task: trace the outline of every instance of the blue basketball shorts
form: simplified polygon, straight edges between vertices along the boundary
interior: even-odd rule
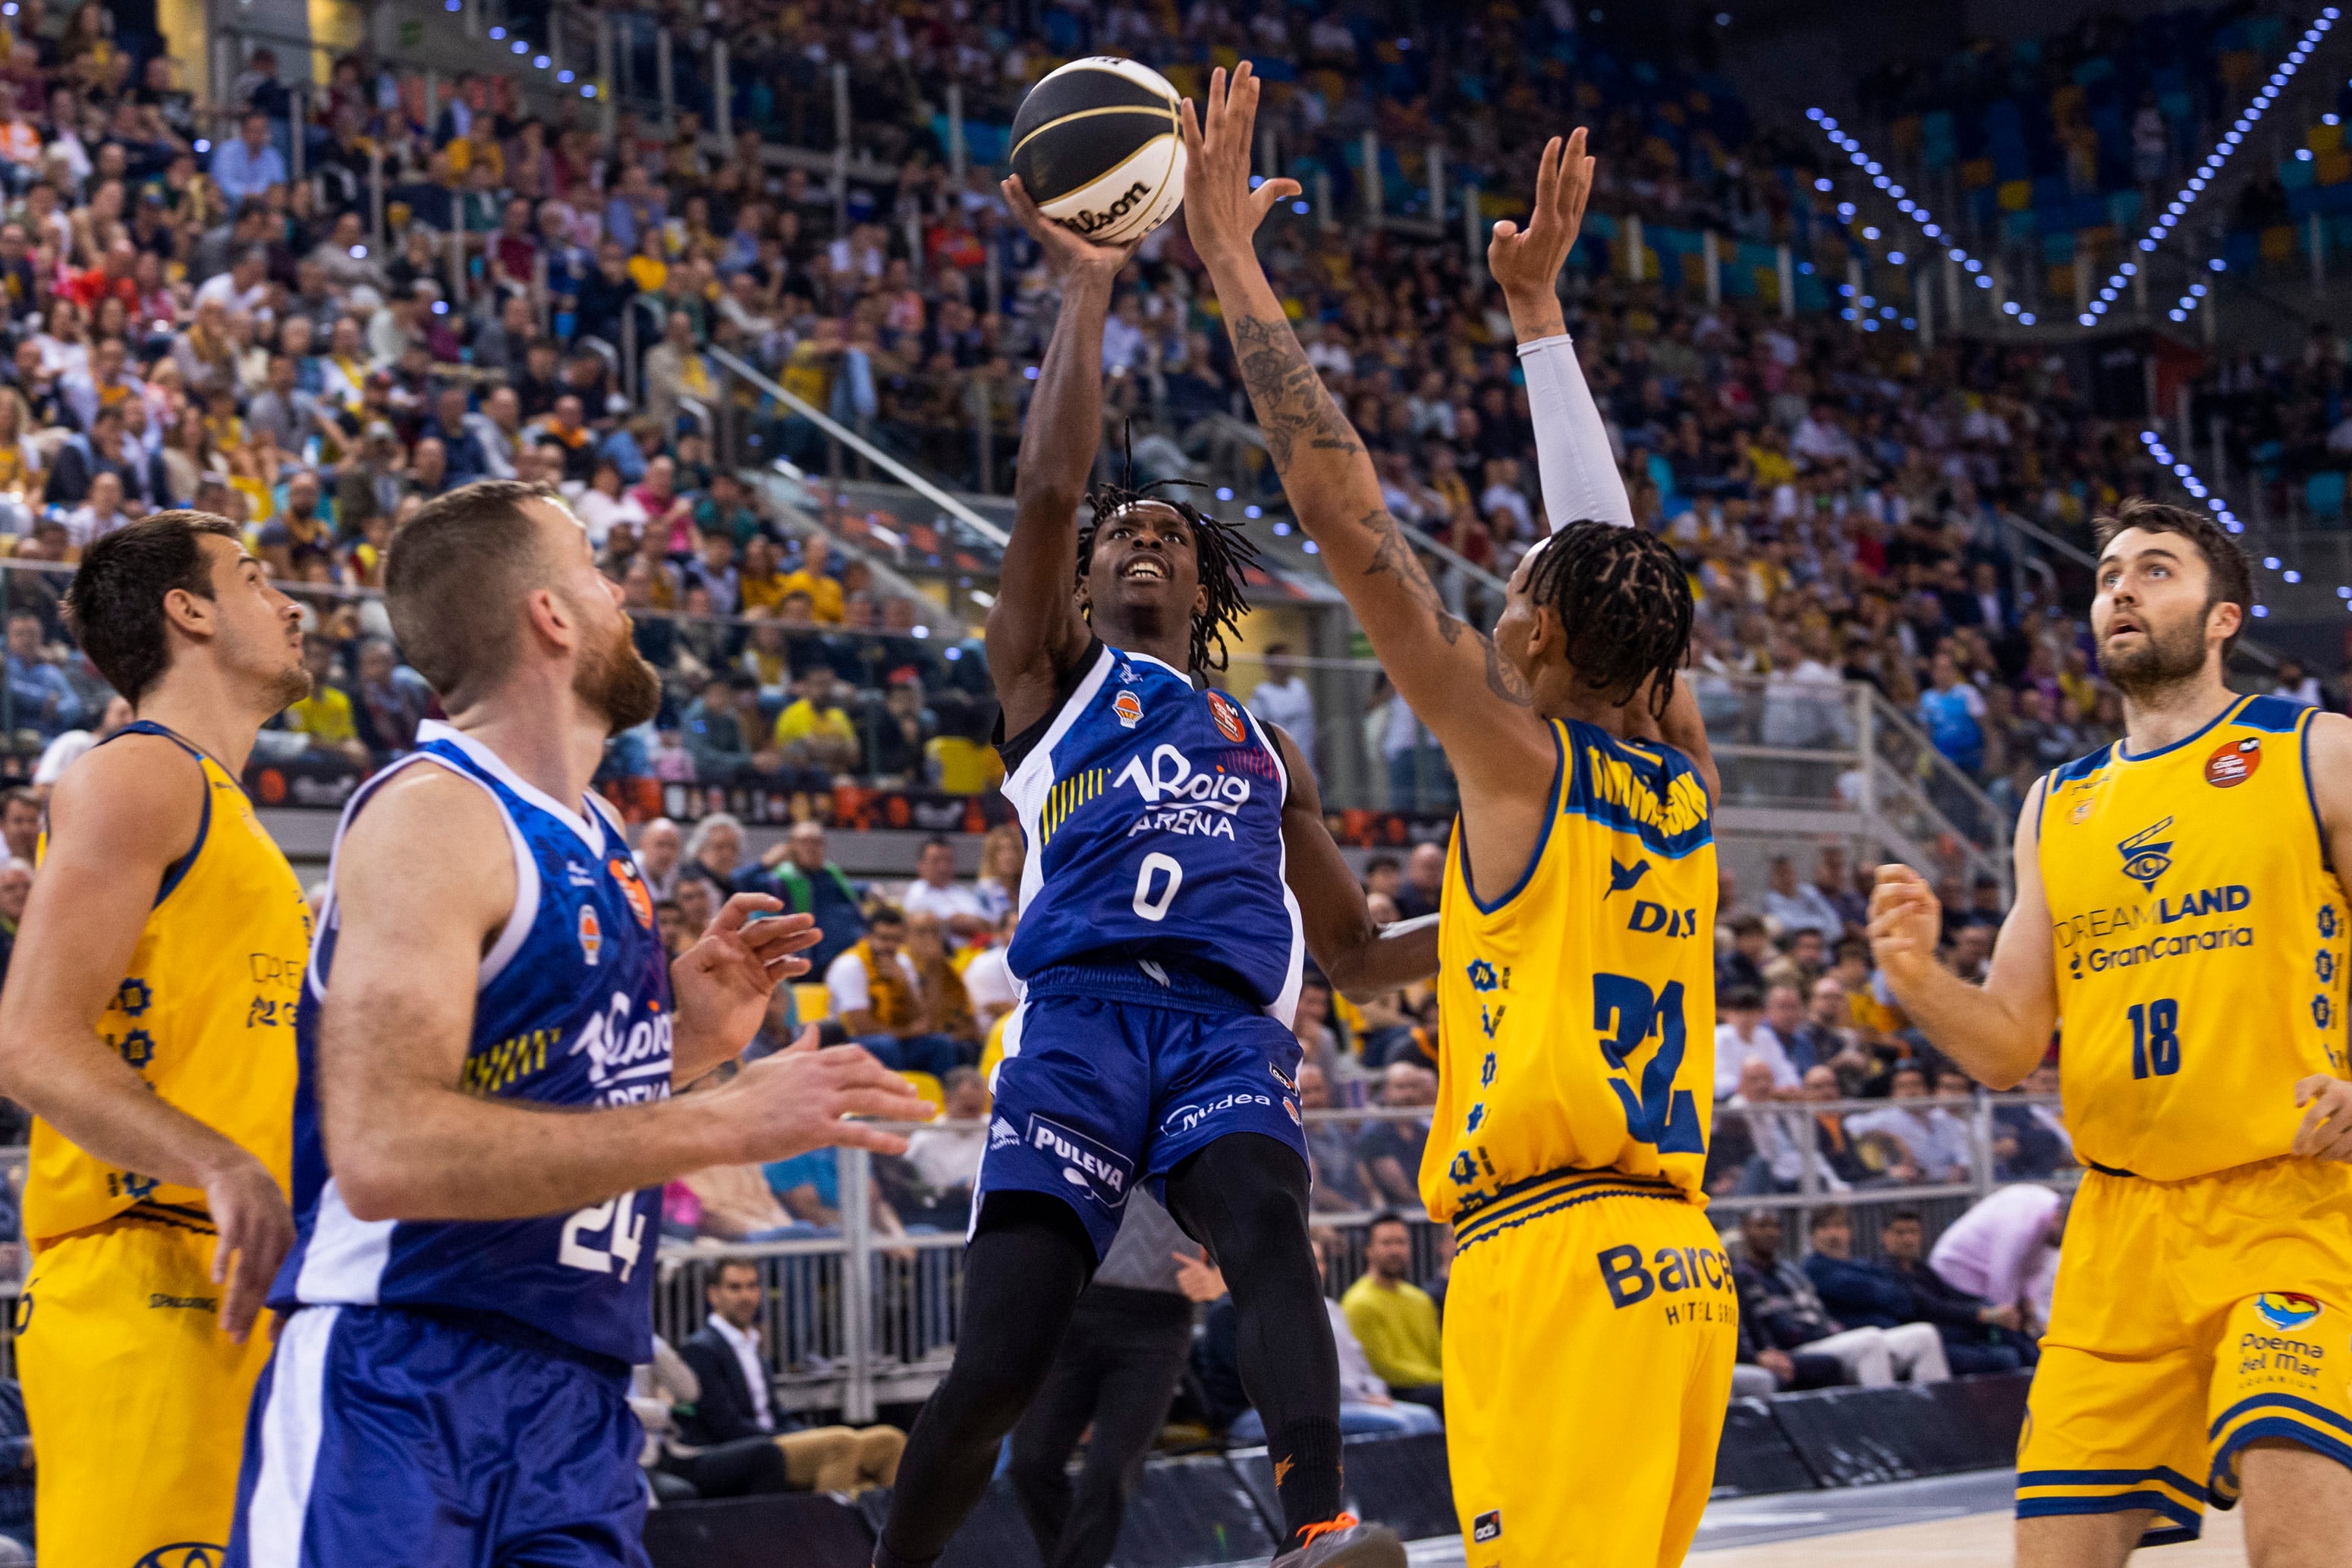
[[[1120,964],[1057,966],[1032,977],[1004,1034],[1004,1058],[996,1071],[990,1136],[975,1186],[974,1224],[988,1193],[1024,1189],[1060,1196],[1081,1216],[1100,1258],[1110,1247],[1133,1184],[1143,1179],[1158,1197],[1169,1171],[1193,1153],[1230,1133],[1255,1133],[1276,1139],[1307,1160],[1295,1083],[1303,1051],[1289,1027],[1230,993],[1171,967]]]
[[[309,1306],[289,1318],[250,1409],[236,1521],[224,1568],[646,1568],[642,1534],[646,1491],[638,1466],[643,1430],[627,1402],[627,1372],[529,1343],[530,1330],[486,1323],[478,1333],[462,1318],[392,1307]]]

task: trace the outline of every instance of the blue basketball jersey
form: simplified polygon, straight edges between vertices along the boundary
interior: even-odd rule
[[[335,845],[383,782],[400,768],[427,759],[480,785],[499,806],[512,847],[518,884],[515,910],[479,967],[474,1022],[462,1079],[467,1092],[488,1097],[585,1110],[667,1098],[670,1089],[673,1025],[667,971],[650,897],[610,808],[593,795],[568,810],[524,780],[486,747],[444,724],[429,721],[419,728],[419,748],[367,781],[346,808]],[[626,1193],[572,1213],[496,1222],[360,1221],[342,1202],[323,1149],[317,1104],[316,1054],[320,1008],[335,959],[340,915],[331,893],[317,928],[296,1024],[300,1077],[295,1102],[294,1200],[299,1237],[274,1285],[270,1305],[415,1305],[503,1314],[587,1351],[635,1364],[648,1358],[659,1190]]]
[[[1084,959],[1158,962],[1203,971],[1287,1023],[1295,1006],[1305,957],[1300,915],[1286,883],[1281,818],[1289,781],[1278,748],[1253,715],[1223,692],[1195,688],[1192,677],[1156,659],[1096,643],[1076,685],[1054,714],[1008,743],[1010,773],[1003,788],[1027,840],[1020,923],[1007,959],[1014,977],[1024,982],[1049,967]]]

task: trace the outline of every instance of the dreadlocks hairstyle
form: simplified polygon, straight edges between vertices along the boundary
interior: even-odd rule
[[[1654,676],[1650,703],[1654,716],[1662,716],[1672,698],[1675,675],[1685,661],[1693,630],[1694,602],[1685,570],[1670,546],[1645,528],[1580,520],[1566,527],[1542,546],[1527,586],[1532,601],[1550,607],[1566,632],[1568,661],[1589,687],[1613,703],[1629,701]]]
[[[1235,630],[1245,609],[1245,570],[1260,562],[1259,551],[1238,527],[1210,517],[1188,502],[1158,493],[1172,486],[1208,487],[1188,480],[1161,480],[1136,486],[1130,425],[1127,429],[1126,476],[1122,482],[1096,485],[1086,495],[1091,516],[1077,538],[1076,580],[1082,584],[1089,573],[1097,532],[1113,515],[1150,500],[1169,507],[1182,517],[1192,533],[1205,608],[1192,622],[1189,657],[1193,671],[1223,670],[1227,664],[1226,632]]]

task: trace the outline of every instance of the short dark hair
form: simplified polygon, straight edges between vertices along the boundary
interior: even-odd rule
[[[727,1273],[731,1269],[740,1269],[751,1271],[756,1278],[759,1273],[759,1266],[753,1260],[743,1258],[722,1258],[717,1262],[710,1277],[706,1282],[706,1291],[723,1283]]]
[[[556,491],[544,485],[511,480],[486,480],[458,487],[425,503],[394,533],[384,567],[385,604],[396,640],[410,664],[449,706],[467,685],[499,678],[512,664],[521,640],[513,609],[542,559],[535,529],[522,508],[530,500],[559,502]]]
[[[945,848],[952,852],[954,848],[952,841],[945,835],[935,833],[925,840],[920,847],[924,852],[933,848]]]
[[[1904,1221],[1924,1224],[1924,1217],[1918,1209],[1911,1207],[1898,1207],[1885,1216],[1882,1228]]]
[[[1402,1212],[1393,1208],[1384,1208],[1372,1216],[1365,1228],[1368,1239],[1371,1232],[1384,1226],[1392,1224],[1407,1228],[1410,1235],[1411,1224]]]
[[[2095,522],[2095,550],[2102,556],[2114,538],[2127,529],[2175,534],[2189,539],[2198,549],[2209,572],[2207,612],[2221,601],[2238,604],[2244,617],[2251,618],[2255,601],[2251,569],[2247,558],[2231,535],[2209,515],[2141,497],[2127,498],[2113,514],[2098,517]],[[2222,643],[2223,660],[2229,659],[2240,633],[2233,633]]]
[[[199,540],[206,535],[238,540],[238,527],[226,517],[190,509],[158,512],[104,536],[87,548],[63,603],[67,622],[82,651],[110,685],[135,706],[165,674],[171,656],[163,600],[174,589],[208,600],[215,598],[210,572]]]
[[[907,915],[898,906],[882,903],[872,909],[866,919],[869,928],[877,925],[895,925],[903,927],[907,923]]]
[[[1395,855],[1385,853],[1372,855],[1366,862],[1366,877],[1382,870],[1402,871],[1402,864]]]
[[[1809,1220],[1808,1234],[1813,1234],[1832,1224],[1843,1224],[1851,1228],[1852,1221],[1847,1210],[1843,1206],[1831,1205],[1813,1210]]]
[[[1761,1010],[1762,996],[1756,987],[1741,985],[1727,988],[1721,995],[1720,1005],[1726,1010]]]

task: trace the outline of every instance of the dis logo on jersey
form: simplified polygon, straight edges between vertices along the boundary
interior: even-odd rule
[[[633,864],[625,859],[616,857],[608,862],[608,869],[620,885],[630,904],[633,913],[644,929],[651,930],[655,924],[655,912],[649,894]]]
[[[2119,841],[2117,849],[2123,859],[2123,871],[2126,876],[2141,883],[2146,891],[2152,893],[2157,881],[2170,868],[2172,862],[2168,852],[2173,846],[2173,840],[2158,838],[2172,827],[2174,819],[2168,816]]]
[[[2322,1314],[2322,1304],[2311,1295],[2291,1292],[2262,1292],[2255,1299],[2256,1311],[2266,1322],[2277,1330],[2291,1330],[2301,1328]]]

